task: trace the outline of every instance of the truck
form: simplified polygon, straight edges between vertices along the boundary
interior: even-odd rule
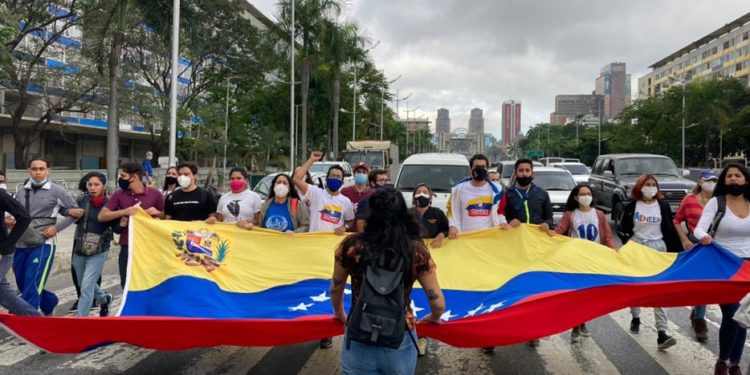
[[[368,164],[371,169],[386,169],[391,177],[395,176],[398,171],[399,159],[399,150],[398,145],[390,141],[368,141],[351,141],[347,142],[347,147],[343,154],[343,160],[353,166],[360,162],[364,162]]]

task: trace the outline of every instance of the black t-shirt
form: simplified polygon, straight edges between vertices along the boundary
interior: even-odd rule
[[[434,207],[429,207],[421,217],[416,208],[412,207],[410,211],[420,223],[423,229],[422,236],[424,238],[435,238],[439,233],[443,233],[447,238],[449,229],[449,222],[444,212],[438,208]]]
[[[165,203],[165,214],[169,215],[172,220],[185,221],[190,221],[203,220],[207,219],[209,215],[217,211],[218,198],[215,194],[198,187],[190,192],[185,192],[180,189],[176,190],[167,196]]]

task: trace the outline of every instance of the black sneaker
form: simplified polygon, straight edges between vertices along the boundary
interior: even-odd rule
[[[665,331],[658,331],[657,345],[659,350],[664,350],[669,348],[675,345],[676,343],[676,339],[671,336],[667,335]]]
[[[535,339],[530,341],[529,340],[528,344],[530,347],[534,347],[534,348],[539,346],[540,344],[540,339]]]
[[[113,298],[112,294],[107,293],[105,294],[106,302],[102,303],[100,307],[99,317],[104,317],[108,316],[109,312],[109,308],[113,299]]]
[[[72,305],[69,310],[68,313],[68,315],[75,315],[78,309],[78,300],[76,300]]]
[[[482,348],[482,352],[486,354],[493,354],[495,350],[495,347],[493,346],[487,346],[489,347],[484,347]]]
[[[327,349],[332,347],[333,345],[333,343],[332,338],[326,338],[320,340],[319,345],[321,349]]]
[[[640,326],[641,322],[640,323],[640,318],[632,318],[630,326],[630,332],[634,334],[638,334],[640,330]]]
[[[570,335],[571,339],[571,343],[578,343],[580,340],[581,335],[581,331],[579,326],[573,328]]]
[[[590,333],[587,328],[585,323],[579,326],[580,330],[580,333],[582,337],[590,337]]]

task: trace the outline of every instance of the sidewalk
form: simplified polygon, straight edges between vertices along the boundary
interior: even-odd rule
[[[72,251],[75,231],[75,226],[72,225],[57,235],[57,247],[52,272],[53,275],[70,272],[71,266]],[[111,244],[109,252],[108,259],[115,259],[119,256],[120,248],[117,241],[120,235],[115,235],[115,241]]]

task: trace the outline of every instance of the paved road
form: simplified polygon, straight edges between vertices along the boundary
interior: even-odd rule
[[[487,355],[476,349],[458,349],[432,340],[429,345],[428,355],[419,360],[417,374],[633,374],[711,374],[718,352],[718,325],[721,315],[717,306],[709,306],[710,342],[703,344],[694,341],[686,307],[668,309],[671,333],[677,338],[678,344],[665,352],[657,350],[653,315],[650,309],[644,309],[642,332],[636,336],[628,332],[630,317],[628,310],[617,311],[588,323],[592,336],[577,344],[571,344],[568,332],[542,339],[539,348],[532,348],[523,344],[500,348],[492,355]],[[0,332],[0,374],[194,374],[341,374],[339,365],[341,345],[340,338],[336,340],[333,348],[326,350],[317,349],[317,342],[270,348],[219,347],[172,352],[153,351],[122,344],[112,345],[79,355],[64,355],[44,354],[4,332]],[[56,315],[65,315],[75,298],[68,271],[62,270],[51,278],[48,288],[57,292],[62,301]],[[121,295],[116,258],[112,253],[105,267],[104,287],[116,296],[113,311],[117,311]],[[565,311],[558,311],[550,315],[551,319]],[[743,369],[747,369],[747,361],[743,361]]]

